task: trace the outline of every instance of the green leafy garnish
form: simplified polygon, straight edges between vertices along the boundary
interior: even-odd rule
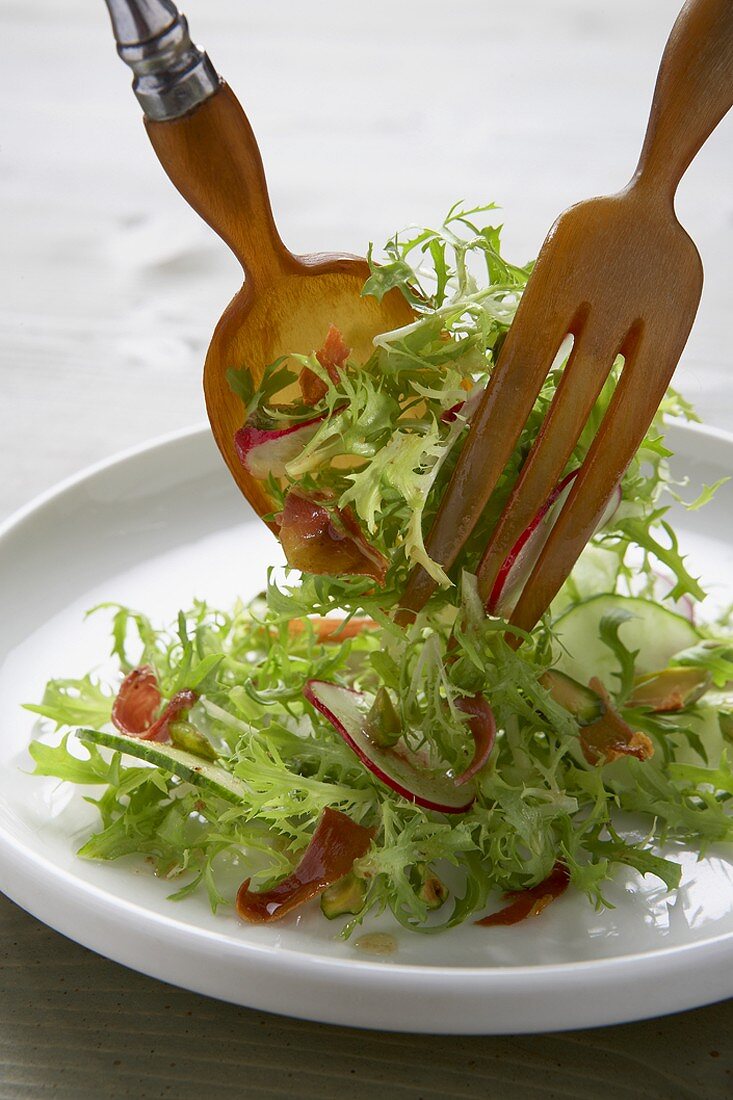
[[[411,230],[392,237],[364,287],[365,296],[399,290],[414,309],[414,323],[377,337],[367,363],[348,363],[332,376],[313,356],[293,355],[269,365],[257,387],[246,364],[232,364],[228,382],[242,403],[242,420],[277,429],[320,415],[309,440],[267,488],[277,515],[293,487],[350,513],[370,544],[390,561],[384,586],[368,577],[269,572],[264,594],[224,611],[198,601],[168,626],[155,625],[144,613],[114,604],[93,610],[110,615],[114,672],[106,678],[53,679],[32,711],[64,732],[58,745],[46,731],[30,746],[36,774],[82,785],[100,812],[100,826],[79,851],[87,859],[145,856],[179,901],[202,889],[213,907],[231,903],[242,878],[266,889],[291,872],[327,806],[374,830],[372,847],[351,872],[346,935],[369,915],[389,910],[404,927],[428,934],[480,915],[492,893],[536,887],[561,860],[574,886],[598,906],[605,904],[603,886],[619,865],[655,876],[671,891],[680,884],[680,865],[657,850],[667,840],[699,850],[733,839],[733,781],[722,741],[733,727],[733,644],[729,619],[698,632],[700,643],[672,657],[672,665],[700,667],[711,674],[716,690],[676,715],[627,706],[644,653],[634,643],[634,619],[615,611],[594,622],[592,642],[610,648],[618,668],[612,694],[622,722],[650,739],[656,753],[642,762],[627,755],[593,767],[583,755],[579,722],[541,683],[558,652],[552,614],[515,649],[503,619],[486,616],[475,578],[481,554],[553,399],[569,349],[564,348],[550,371],[513,456],[457,562],[447,573],[429,557],[424,540],[466,438],[470,415],[488,383],[531,269],[505,260],[493,207],[454,207],[438,227]],[[683,399],[670,390],[621,486],[621,505],[581,558],[553,607],[558,614],[600,592],[672,600],[706,595],[684,560],[667,512],[674,495],[663,429],[666,415],[695,417]],[[310,679],[333,681],[374,700],[366,719],[382,751],[399,751],[401,742],[428,765],[458,776],[475,751],[470,726],[456,700],[481,694],[491,705],[498,733],[490,755],[476,777],[476,798],[468,813],[450,816],[415,805],[367,770],[326,718],[305,701],[303,689]],[[105,732],[120,679],[142,663],[153,669],[164,701],[183,690],[195,690],[199,701],[175,727],[168,762],[131,764],[124,737]],[[397,627],[392,619],[409,571],[419,564],[439,582],[435,595],[410,627]],[[578,468],[611,399],[621,362],[606,383],[565,472]],[[298,367],[314,371],[326,388],[315,410],[297,395]],[[642,816],[648,834],[624,828],[625,812]],[[325,632],[321,618],[336,615],[345,620],[341,632]],[[723,483],[705,488],[690,508],[701,507]],[[371,617],[368,628],[350,632],[350,620]],[[668,592],[659,592],[659,566],[668,576]]]

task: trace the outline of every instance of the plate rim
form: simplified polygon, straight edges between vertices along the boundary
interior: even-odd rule
[[[146,440],[120,449],[85,466],[36,493],[25,503],[12,510],[0,523],[0,539],[5,537],[10,531],[43,506],[84,482],[114,466],[122,465],[144,454],[151,453],[187,438],[201,439],[208,436],[214,444],[208,421],[198,421],[183,427],[153,436]],[[714,445],[733,446],[733,431],[675,417],[667,417],[667,429],[701,437]]]
[[[641,980],[645,971],[667,970],[666,977],[682,975],[695,957],[704,956],[701,967],[710,978],[720,979],[721,959],[733,959],[733,932],[725,932],[704,940],[606,958],[519,966],[435,966],[365,959],[325,958],[304,948],[280,949],[271,945],[234,941],[223,932],[203,928],[110,893],[102,886],[76,878],[72,870],[56,867],[51,859],[23,845],[0,824],[0,864],[11,881],[2,885],[5,894],[44,923],[101,954],[150,975],[210,995],[259,1008],[331,1023],[398,1030],[474,1034],[547,1030],[514,1014],[504,1021],[476,1020],[477,1027],[466,1026],[464,1018],[436,1028],[434,1019],[368,1022],[358,1010],[336,1011],[281,1004],[282,998],[228,996],[211,988],[207,980],[187,981],[164,963],[130,958],[130,949],[102,947],[88,930],[77,933],[72,921],[48,914],[32,901],[33,883],[43,879],[47,900],[55,899],[54,913],[83,905],[123,927],[127,935],[142,941],[161,928],[182,947],[199,948],[204,955],[218,950],[222,958],[235,956],[258,972],[284,972],[286,986],[314,968],[332,983],[334,994],[348,986],[351,974],[378,982],[391,996],[413,983],[407,994],[445,994],[445,985],[456,983],[467,995],[512,993],[522,1002],[555,991],[561,978],[573,985],[591,972],[601,980],[593,985],[594,1011],[590,1020],[587,1009],[557,1011],[551,1029],[598,1026],[694,1007],[732,995],[711,983],[710,995],[672,997],[666,1006],[658,1003],[633,1012],[604,1009],[596,1003],[604,988]],[[210,439],[208,424],[201,423],[168,432],[103,458],[42,491],[0,523],[0,541],[53,502],[105,472],[184,441]],[[706,451],[733,448],[733,432],[672,419],[668,427],[699,439]],[[655,1002],[670,994],[669,979],[661,984]]]

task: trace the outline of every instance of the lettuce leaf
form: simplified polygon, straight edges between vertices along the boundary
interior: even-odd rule
[[[92,610],[110,616],[111,654],[119,672],[106,684],[91,676],[51,681],[33,711],[63,734],[56,745],[45,735],[30,746],[37,775],[103,789],[96,802],[101,824],[79,851],[84,858],[108,860],[136,853],[172,884],[175,901],[204,890],[213,908],[231,902],[243,877],[267,887],[292,870],[326,806],[337,807],[375,831],[372,849],[353,869],[366,882],[364,909],[343,927],[346,936],[370,913],[389,911],[404,927],[427,934],[457,925],[483,910],[492,891],[517,891],[540,884],[559,858],[567,864],[573,885],[597,905],[604,905],[603,886],[620,864],[659,878],[672,890],[680,883],[680,865],[659,855],[658,845],[673,839],[705,852],[712,843],[733,841],[733,785],[727,757],[698,734],[701,709],[674,715],[625,712],[659,747],[651,761],[622,760],[591,768],[580,750],[580,726],[541,683],[554,653],[551,617],[515,647],[503,619],[486,617],[475,576],[483,549],[554,398],[569,349],[563,347],[543,386],[514,453],[455,566],[446,572],[428,556],[425,539],[467,435],[470,406],[487,386],[531,269],[505,260],[492,205],[466,209],[456,204],[437,228],[410,229],[391,238],[378,262],[370,249],[371,273],[363,292],[379,298],[396,287],[413,306],[415,322],[377,337],[369,360],[330,377],[312,356],[293,355],[270,364],[256,387],[246,364],[234,364],[228,376],[244,415],[264,427],[290,424],[314,415],[302,399],[282,400],[297,378],[294,368],[309,367],[327,384],[317,428],[281,478],[267,481],[276,510],[294,485],[351,510],[364,534],[391,561],[384,587],[366,577],[300,575],[271,569],[261,596],[223,611],[198,600],[171,624],[156,624],[143,612],[111,603]],[[457,699],[480,692],[490,702],[499,732],[488,764],[479,776],[477,802],[458,822],[413,805],[376,780],[302,694],[310,678],[329,680],[364,691],[389,690],[410,748],[446,768],[464,768],[474,747]],[[622,502],[613,520],[594,539],[556,600],[555,611],[600,590],[653,595],[660,562],[672,576],[670,599],[704,597],[703,585],[688,571],[664,502],[674,491],[663,427],[667,415],[695,416],[681,397],[670,391],[622,482]],[[127,766],[119,755],[77,747],[71,729],[106,726],[120,679],[140,663],[153,666],[165,699],[186,688],[200,695],[188,718],[221,752],[219,762],[241,780],[246,795],[228,808],[159,766]],[[706,668],[721,690],[733,679],[733,646],[728,615],[718,633],[674,658],[676,664]],[[440,583],[437,593],[411,626],[398,628],[391,617],[410,569],[418,563]],[[633,688],[637,655],[619,641],[620,618],[606,617],[599,635],[619,659],[618,701],[623,704]],[[578,467],[608,407],[622,363],[616,363],[567,466]],[[350,638],[320,637],[319,618],[330,615],[373,618],[375,626]],[[450,903],[431,912],[419,886],[428,872],[450,883]],[[641,814],[649,833],[641,842],[620,834],[627,813]],[[732,708],[728,696],[715,710],[722,728]],[[712,485],[692,505],[701,507],[717,487]]]

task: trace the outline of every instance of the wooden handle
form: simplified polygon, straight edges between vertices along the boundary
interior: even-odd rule
[[[733,0],[688,0],[673,27],[661,61],[646,135],[634,181],[666,191],[671,202],[682,175],[706,140],[733,104]]]
[[[261,157],[253,131],[238,101],[227,85],[222,83],[221,88],[189,114],[173,120],[161,121],[145,120],[148,136],[166,173],[186,200],[230,247],[253,282],[266,281],[281,272],[292,270],[298,263],[281,241],[272,215]]]

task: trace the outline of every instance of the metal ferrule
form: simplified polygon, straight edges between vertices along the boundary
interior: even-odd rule
[[[221,82],[207,55],[191,42],[185,17],[179,13],[171,0],[106,0],[119,55],[134,73],[133,90],[148,119],[164,121],[177,118],[188,113],[218,90]]]

